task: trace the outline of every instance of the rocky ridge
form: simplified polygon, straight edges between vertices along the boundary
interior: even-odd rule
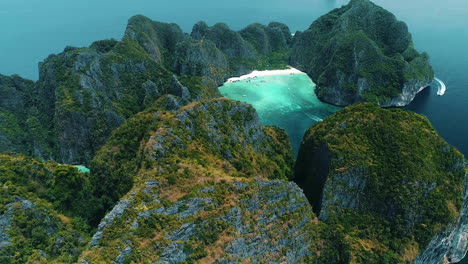
[[[36,160],[20,155],[1,155],[0,160],[0,199],[0,259],[9,263],[126,263],[133,262],[160,263],[234,263],[245,260],[257,263],[379,263],[426,262],[461,258],[466,247],[466,232],[464,226],[466,201],[463,197],[463,157],[439,137],[426,119],[397,112],[386,112],[375,106],[365,105],[350,107],[312,128],[304,139],[304,147],[297,162],[295,179],[305,192],[289,180],[293,178],[293,156],[287,134],[279,128],[261,126],[254,109],[247,104],[218,98],[217,86],[227,78],[257,69],[285,67],[293,44],[291,60],[302,64],[310,54],[299,54],[300,45],[309,45],[315,41],[309,31],[296,34],[294,41],[286,25],[278,23],[250,25],[237,33],[221,22],[210,27],[204,22],[197,23],[189,36],[174,24],[155,22],[143,16],[130,18],[124,37],[120,41],[110,40],[97,41],[87,48],[66,47],[63,53],[49,56],[40,66],[40,80],[35,83],[16,76],[0,76],[0,93],[7,95],[0,100],[0,149],[64,162],[90,165],[92,174],[80,174],[74,167]],[[411,101],[417,89],[425,85],[430,69],[427,56],[418,54],[412,47],[411,38],[405,26],[366,0],[353,0],[347,8],[333,11],[316,23],[333,23],[334,19],[352,21],[350,14],[373,14],[361,20],[375,19],[381,13],[397,34],[385,40],[357,33],[339,51],[346,51],[349,43],[371,52],[363,55],[360,62],[372,61],[375,55],[385,55],[376,62],[401,66],[401,55],[405,61],[405,78],[411,76],[398,98],[386,81],[395,77],[392,71],[373,64],[359,64],[380,69],[383,76],[367,75],[357,82],[364,92],[382,82],[391,93],[344,94],[338,89],[329,91],[346,105],[349,99],[378,101],[382,107]],[[401,127],[396,132],[380,122],[383,117],[394,127]],[[424,169],[410,164],[427,164]],[[409,142],[418,143],[408,148]]]
[[[141,154],[141,161],[136,163],[142,165],[124,173],[133,177],[125,195],[102,221],[81,259],[86,264],[100,261],[122,263],[126,261],[164,263],[199,262],[231,263],[246,259],[256,262],[280,263],[284,261],[302,262],[318,258],[314,252],[321,247],[313,237],[319,236],[321,229],[302,191],[293,183],[286,181],[291,175],[293,156],[290,144],[284,131],[271,127],[261,127],[254,109],[250,105],[225,99],[213,99],[190,104],[176,111],[169,112],[161,110],[145,114],[141,113],[127,121],[129,128],[145,115],[151,116],[153,125],[143,128],[149,132],[134,151]],[[106,179],[121,175],[127,164],[117,159],[115,149],[121,149],[120,138],[128,138],[125,125],[118,129],[111,139],[98,154],[95,159],[115,167],[96,167],[93,171],[107,170]],[[151,239],[150,243],[144,243],[141,239]]]
[[[315,21],[306,31],[296,34],[293,40],[290,64],[295,67],[307,73],[317,85],[316,94],[321,100],[336,105],[345,106],[364,101],[375,102],[384,107],[408,105],[420,91],[432,83],[434,74],[429,62],[429,56],[425,53],[419,54],[415,49],[407,26],[404,22],[398,21],[394,15],[368,0],[351,0],[349,4],[333,10]]]
[[[449,258],[453,260],[462,258],[466,251],[466,228],[464,224],[466,217],[465,208],[467,204],[465,184],[467,177],[463,155],[443,140],[432,127],[427,119],[416,114],[396,109],[386,110],[372,104],[358,104],[346,108],[310,128],[305,134],[295,167],[295,180],[304,191],[319,218],[327,224],[344,226],[344,232],[350,235],[348,252],[357,263],[375,262],[379,263],[394,262],[437,263]]]
[[[261,53],[254,48],[255,39],[244,40],[239,33],[231,30],[226,25],[220,24],[206,28],[206,35],[196,36],[197,26],[194,27],[194,38],[184,34],[178,25],[153,21],[139,14],[129,20],[124,36],[120,41],[112,40],[97,41],[86,48],[66,47],[62,53],[50,56],[39,65],[40,78],[36,83],[16,77],[2,77],[0,87],[5,94],[12,95],[0,103],[16,102],[16,105],[5,106],[4,123],[0,146],[3,150],[18,152],[44,159],[50,159],[69,164],[89,164],[94,154],[106,141],[113,130],[123,124],[126,119],[150,106],[160,97],[166,94],[171,94],[182,98],[188,102],[219,96],[217,86],[224,82],[227,78],[240,75],[257,68],[276,67],[279,63],[286,66],[286,58],[282,59],[274,66],[270,65],[268,57],[273,51]],[[272,39],[278,39],[283,43],[287,43],[287,26],[279,23],[274,23],[265,28],[269,30]],[[28,130],[32,132],[20,140],[15,139],[14,134]],[[223,38],[229,34],[237,43]],[[27,124],[17,120],[28,120]],[[275,48],[275,53],[281,49]]]

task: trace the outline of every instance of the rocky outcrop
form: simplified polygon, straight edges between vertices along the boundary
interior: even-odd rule
[[[91,262],[107,259],[120,259],[124,254],[132,259],[132,252],[144,253],[139,262],[172,263],[180,263],[186,261],[196,261],[202,263],[229,263],[250,259],[254,262],[280,263],[285,261],[289,263],[301,263],[315,255],[314,247],[318,246],[318,241],[314,237],[318,232],[314,230],[318,224],[314,222],[315,216],[311,213],[310,206],[302,192],[295,184],[282,181],[246,180],[232,182],[195,185],[187,198],[182,198],[170,203],[164,200],[164,185],[147,184],[137,190],[135,196],[145,197],[144,201],[133,200],[123,213],[129,217],[116,221],[108,225],[101,236],[117,235],[113,241],[106,241],[106,245],[112,244],[112,246],[93,247],[89,253],[81,259]],[[137,242],[143,237],[155,237],[152,242],[144,245]],[[229,190],[229,198],[220,196],[224,192]]]
[[[16,75],[10,76],[6,76],[0,75],[0,92],[1,96],[0,101],[0,152],[5,152],[24,153],[38,156],[44,158],[51,158],[48,152],[47,133],[42,126],[43,121],[40,114],[36,100],[37,94],[33,81],[24,79]]]
[[[277,22],[273,22],[266,26],[259,24],[254,24],[250,25],[238,32],[231,30],[225,23],[218,23],[211,27],[204,22],[199,22],[192,28],[191,39],[187,40],[179,45],[176,52],[175,71],[181,74],[188,74],[198,76],[207,76],[216,81],[220,86],[227,78],[246,74],[253,70],[286,67],[287,57],[291,41],[291,34],[287,26]]]
[[[0,77],[0,91],[5,95],[0,102],[0,151],[13,151],[70,164],[89,164],[94,155],[110,136],[112,131],[121,125],[127,118],[153,105],[159,97],[169,94],[179,97],[188,102],[220,96],[216,88],[228,78],[245,74],[252,70],[285,62],[285,58],[277,55],[271,63],[269,57],[274,52],[285,52],[290,40],[288,27],[279,23],[271,23],[268,27],[262,26],[268,37],[268,49],[263,53],[258,51],[240,33],[232,30],[225,24],[220,23],[210,27],[201,21],[195,25],[191,36],[185,35],[177,25],[153,21],[139,14],[129,19],[125,34],[121,40],[103,40],[94,42],[87,48],[66,47],[62,53],[50,56],[39,65],[39,80],[35,83],[17,77]]]
[[[97,246],[102,238],[103,234],[103,232],[108,226],[112,224],[115,219],[118,218],[122,217],[123,214],[126,209],[128,209],[130,202],[129,200],[122,200],[103,218],[98,227],[98,229],[91,239],[89,246],[91,248]]]
[[[290,144],[284,131],[277,128],[261,126],[256,112],[250,105],[225,99],[214,99],[197,102],[183,107],[177,111],[170,109],[151,109],[141,113],[130,119],[121,127],[114,132],[113,136],[109,141],[98,153],[92,163],[93,179],[96,194],[105,197],[101,210],[110,206],[131,189],[142,163],[149,167],[153,163],[173,163],[173,159],[179,157],[192,157],[205,156],[204,152],[211,154],[213,159],[225,164],[227,170],[232,170],[231,174],[240,174],[249,176],[267,174],[275,178],[290,179],[293,156],[290,150]],[[114,155],[116,148],[123,154],[119,155]],[[256,165],[248,165],[255,161]],[[166,171],[164,175],[171,175]],[[106,181],[105,185],[99,184]]]
[[[154,21],[142,15],[137,15],[130,18],[123,39],[127,39],[138,43],[138,46],[143,47],[147,54],[157,63],[162,63],[167,66],[171,67],[173,58],[171,54],[174,53],[176,45],[183,41],[186,37],[178,25],[159,22]]]
[[[288,50],[292,38],[289,29],[286,25],[277,22],[273,22],[266,26],[259,24],[252,24],[241,30],[240,33],[243,38],[254,46],[259,53],[264,56],[267,56],[273,52],[279,52],[283,51]]]
[[[179,44],[176,51],[176,56],[174,68],[176,72],[181,75],[207,76],[215,80],[218,85],[221,85],[231,74],[230,68],[225,54],[219,50],[213,42],[209,40],[194,42],[189,40]]]
[[[0,215],[0,263],[34,263],[40,262],[44,263],[49,262],[63,263],[76,261],[79,253],[84,245],[85,237],[71,227],[64,224],[52,209],[45,206],[34,203],[21,197],[16,196],[8,203],[3,205],[2,212]]]
[[[467,185],[468,175],[465,175],[464,196],[463,204],[458,219],[444,230],[435,236],[430,243],[420,255],[416,258],[415,263],[417,264],[432,263],[457,263],[466,256],[468,247],[468,183]]]
[[[350,106],[310,128],[306,133],[300,149],[295,169],[295,180],[304,190],[320,219],[327,223],[344,225],[346,233],[354,239],[350,244],[350,254],[358,258],[365,255],[366,262],[382,262],[384,258],[390,257],[396,263],[407,261],[421,263],[437,263],[445,256],[454,254],[453,259],[461,257],[467,249],[466,230],[462,227],[465,217],[465,206],[468,202],[463,195],[465,172],[464,159],[460,152],[446,143],[434,130],[427,119],[416,114],[396,109],[386,110],[369,103]],[[358,247],[359,243],[368,243],[373,250]],[[369,233],[360,233],[360,225],[365,225]],[[398,246],[387,244],[400,241]],[[389,233],[385,232],[386,227],[394,231]],[[376,248],[386,248],[382,252]],[[444,231],[439,234],[442,226]]]
[[[191,34],[190,34],[193,40],[198,41],[202,40],[203,38],[209,30],[209,26],[203,21],[199,21],[193,26]]]
[[[192,103],[175,112],[159,110],[151,113],[153,125],[145,128],[149,134],[138,143],[139,149],[134,151],[142,156],[140,161],[132,160],[133,164],[141,164],[134,170],[125,172],[134,177],[133,184],[121,200],[102,221],[90,244],[90,248],[79,260],[85,263],[124,259],[147,263],[179,263],[183,262],[218,263],[230,263],[249,259],[254,262],[284,263],[303,263],[318,259],[317,250],[326,248],[319,240],[321,229],[303,192],[297,185],[285,180],[290,176],[293,156],[291,148],[284,131],[271,127],[261,127],[254,109],[250,105],[225,99],[214,99]],[[113,161],[104,163],[111,167],[112,173],[107,179],[122,175],[127,165],[126,161],[120,160],[113,153],[117,149],[123,150],[121,140],[133,137],[123,133],[129,125],[132,129],[131,133],[135,133],[135,124],[142,123],[142,116],[148,114],[142,113],[127,121],[125,125],[117,129],[110,141],[97,156],[95,160]],[[131,157],[135,154],[129,153],[120,157]],[[94,168],[93,171],[101,171],[105,168]],[[113,186],[118,190],[121,186]]]
[[[230,29],[226,24],[222,23],[218,23],[211,27],[208,31],[204,37],[205,38],[215,43],[216,47],[229,57],[234,57],[242,59],[250,59],[255,60],[257,57],[257,53],[254,47],[250,44],[245,41],[239,33]]]
[[[418,92],[432,82],[434,76],[427,53],[419,54],[414,48],[411,36],[405,23],[397,20],[393,14],[367,0],[353,0],[347,5],[334,10],[315,21],[308,30],[295,35],[290,61],[291,65],[309,74],[317,85],[316,93],[321,100],[335,105],[344,106],[363,101],[375,102],[382,106],[404,106],[410,103]]]
[[[173,94],[187,100],[198,100],[208,94],[216,94],[216,87],[198,81],[194,92],[188,91],[196,84],[190,83],[181,83],[177,76],[167,70],[173,68],[175,50],[178,43],[187,38],[176,25],[154,22],[142,16],[135,16],[129,20],[125,35],[121,41],[112,40],[95,42],[88,48],[66,48],[63,53],[49,56],[40,66],[40,79],[35,85],[31,83],[28,91],[35,104],[25,102],[23,107],[18,106],[17,109],[25,109],[38,112],[40,116],[32,118],[28,124],[40,126],[31,137],[32,145],[22,152],[28,154],[32,152],[39,157],[75,164],[88,164],[97,150],[102,146],[113,130],[119,126],[130,116],[150,106],[163,94]],[[5,146],[13,145],[8,137],[2,137]],[[13,114],[16,119],[23,119],[17,112]],[[23,125],[19,124],[22,130],[26,130]],[[50,144],[45,146],[43,141]]]

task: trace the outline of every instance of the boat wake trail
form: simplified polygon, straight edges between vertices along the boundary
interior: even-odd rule
[[[306,112],[303,113],[310,119],[316,122],[320,122],[324,120],[314,115],[310,114]]]
[[[437,93],[437,95],[441,96],[445,94],[446,88],[446,86],[444,82],[436,77],[434,79],[439,83],[439,87]]]

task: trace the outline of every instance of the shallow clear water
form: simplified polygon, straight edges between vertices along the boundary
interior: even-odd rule
[[[274,125],[283,128],[289,134],[294,151],[297,154],[302,139],[305,131],[312,125],[339,110],[341,108],[323,103],[317,98],[314,91],[315,85],[306,74],[298,74],[288,75],[275,75],[258,77],[235,82],[229,82],[220,87],[219,90],[222,95],[228,98],[245,102],[253,105],[256,110],[263,125]]]

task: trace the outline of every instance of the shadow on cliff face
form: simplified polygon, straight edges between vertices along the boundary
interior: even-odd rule
[[[432,86],[429,86],[419,93],[418,94],[409,106],[404,109],[409,110],[416,112],[420,112],[418,113],[425,111],[427,106],[430,101],[432,89]]]
[[[319,147],[312,151],[305,148],[301,148],[295,166],[295,176],[294,180],[303,190],[313,208],[314,213],[319,217],[320,213],[324,186],[329,172],[331,159],[330,155],[330,151],[325,143],[319,146]]]

